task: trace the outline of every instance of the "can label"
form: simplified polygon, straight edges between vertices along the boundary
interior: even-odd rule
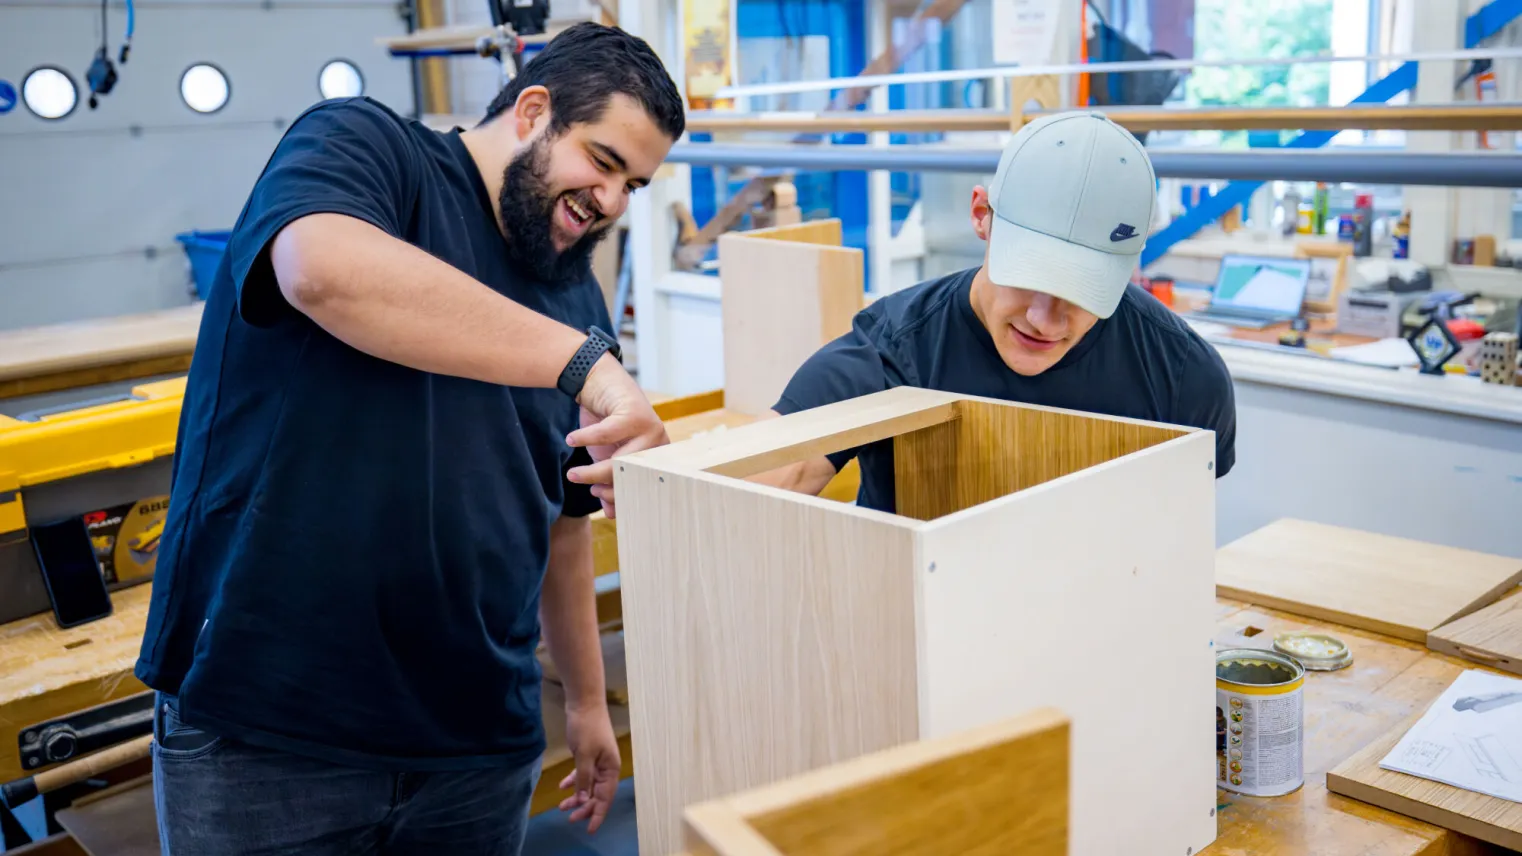
[[[1303,669],[1292,659],[1266,651],[1222,651],[1217,660],[1217,729],[1218,785],[1224,789],[1250,796],[1278,796],[1294,791],[1303,785]]]

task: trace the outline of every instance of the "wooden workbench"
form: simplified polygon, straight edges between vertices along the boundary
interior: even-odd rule
[[[189,366],[198,333],[203,304],[198,302],[185,306],[139,314],[4,331],[0,331],[0,399],[186,371]]]
[[[1215,647],[1268,647],[1279,632],[1310,629],[1331,633],[1344,641],[1354,653],[1354,664],[1337,672],[1308,672],[1304,690],[1305,729],[1304,788],[1279,798],[1251,798],[1220,791],[1217,841],[1201,853],[1207,856],[1282,853],[1346,856],[1377,853],[1381,856],[1446,856],[1498,852],[1465,836],[1328,792],[1325,783],[1326,772],[1431,703],[1466,669],[1481,668],[1478,664],[1433,653],[1421,645],[1378,634],[1306,619],[1219,598]]]

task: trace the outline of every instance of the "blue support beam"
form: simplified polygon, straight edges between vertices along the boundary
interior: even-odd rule
[[[1164,229],[1149,237],[1139,264],[1144,268],[1162,256],[1177,243],[1190,237],[1237,205],[1245,203],[1264,183],[1235,181],[1229,184],[1208,200],[1191,209]],[[1466,48],[1474,48],[1522,15],[1522,0],[1494,0],[1467,19],[1465,31]],[[1350,103],[1384,103],[1401,92],[1415,88],[1417,80],[1417,63],[1407,62],[1371,86]],[[1285,148],[1320,148],[1331,140],[1337,132],[1327,131],[1302,132],[1286,144]]]
[[[1467,48],[1474,48],[1479,46],[1481,42],[1495,35],[1512,21],[1522,15],[1522,0],[1494,0],[1467,19],[1465,31],[1465,43]]]

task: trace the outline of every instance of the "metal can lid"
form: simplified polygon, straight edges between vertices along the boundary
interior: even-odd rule
[[[1294,658],[1307,670],[1328,671],[1341,669],[1351,664],[1353,660],[1352,651],[1339,639],[1325,633],[1303,631],[1281,633],[1274,638],[1273,649]]]

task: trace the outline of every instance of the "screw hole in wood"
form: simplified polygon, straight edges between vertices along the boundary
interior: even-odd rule
[[[71,642],[64,645],[65,648],[70,650],[78,648],[91,643],[93,639],[88,638]]]
[[[1242,631],[1242,635],[1249,638],[1260,634],[1264,631],[1260,628],[1249,626]]]

